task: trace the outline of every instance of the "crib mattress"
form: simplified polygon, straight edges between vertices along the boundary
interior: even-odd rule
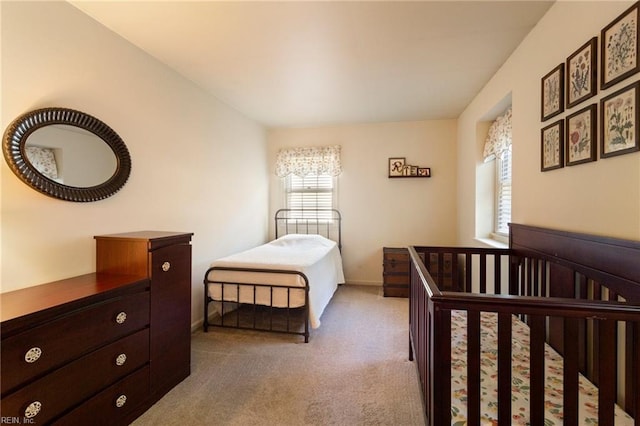
[[[320,327],[320,317],[333,295],[338,285],[345,282],[343,272],[341,255],[336,242],[319,235],[288,234],[268,243],[243,252],[222,258],[213,262],[211,266],[293,270],[304,273],[309,281],[309,316],[311,328]],[[213,283],[208,284],[209,296],[216,301],[225,301],[281,307],[299,307],[305,304],[305,291],[299,288],[304,286],[304,280],[298,275],[228,271],[210,271],[209,279],[224,283],[243,283],[277,285],[292,287],[291,291],[281,288],[275,288],[272,294],[269,288],[257,288],[255,295],[255,303],[253,287],[225,284],[223,293],[223,284]]]
[[[481,320],[481,424],[497,424],[497,365],[497,313],[482,312]],[[529,425],[529,327],[513,316],[512,327],[512,425]],[[458,426],[465,425],[467,412],[466,371],[467,328],[465,311],[452,311],[452,353],[452,382],[451,386],[452,414],[452,424]],[[562,393],[563,373],[562,357],[550,345],[545,345],[545,425],[563,425],[563,397]],[[580,408],[579,417],[579,424],[598,424],[598,390],[596,386],[580,374],[579,383],[580,390],[579,401]],[[617,405],[615,411],[615,425],[633,425],[633,419]]]

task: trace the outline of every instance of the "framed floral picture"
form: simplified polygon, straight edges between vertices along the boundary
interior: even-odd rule
[[[596,111],[597,107],[595,103],[587,107],[572,114],[566,118],[565,131],[565,165],[571,166],[588,162],[596,161],[596,137]]]
[[[392,158],[389,158],[388,169],[388,177],[394,177],[403,176],[405,173],[405,162],[407,160],[403,157],[396,157]]]
[[[547,126],[541,130],[541,172],[562,168],[564,164],[564,120],[560,120]]]
[[[602,99],[600,109],[601,124],[600,151],[601,157],[605,158],[624,154],[640,150],[638,131],[638,124],[640,121],[640,82],[636,82]]]
[[[594,37],[582,46],[567,59],[566,64],[566,107],[570,108],[595,95],[597,90],[597,37]]]
[[[638,27],[638,10],[639,3],[636,2],[606,27],[601,31],[601,89],[607,88],[632,75],[640,70],[640,64],[638,61],[638,50],[639,40]]]
[[[541,120],[544,121],[560,113],[564,110],[564,64],[560,64],[547,74],[541,79]]]

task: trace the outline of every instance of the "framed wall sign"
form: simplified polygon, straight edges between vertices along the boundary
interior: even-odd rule
[[[388,171],[388,176],[391,177],[403,176],[405,172],[405,165],[406,157],[395,157],[389,158]]]

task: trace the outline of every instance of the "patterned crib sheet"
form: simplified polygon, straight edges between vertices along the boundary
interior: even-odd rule
[[[498,425],[497,387],[497,313],[482,312],[481,320],[481,424]],[[529,327],[514,316],[512,322],[512,425],[529,425]],[[466,378],[467,378],[466,363],[467,333],[465,311],[452,311],[452,396],[452,425],[459,426],[466,425],[467,403]],[[545,345],[545,408],[545,425],[563,425],[563,397],[562,393],[563,371],[562,357],[550,345]],[[580,408],[579,417],[579,425],[598,425],[598,390],[596,386],[580,374],[579,383],[580,390],[579,401]],[[615,411],[615,425],[633,425],[633,419],[617,405]]]

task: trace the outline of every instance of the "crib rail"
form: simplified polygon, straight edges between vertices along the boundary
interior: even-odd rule
[[[564,361],[563,424],[578,425],[578,378],[581,373],[598,386],[598,420],[600,425],[614,425],[614,404],[620,405],[635,419],[640,402],[640,357],[638,349],[640,341],[640,308],[637,303],[638,282],[630,279],[628,267],[618,261],[613,271],[601,263],[595,269],[592,262],[581,262],[586,253],[574,249],[553,247],[548,252],[538,247],[524,248],[519,234],[537,229],[528,227],[516,228],[517,245],[511,244],[511,249],[489,249],[433,247],[410,247],[411,267],[410,311],[410,358],[415,359],[421,382],[428,425],[451,425],[451,385],[451,310],[467,312],[467,412],[469,425],[480,424],[480,315],[484,312],[496,313],[498,318],[498,420],[500,424],[511,424],[512,363],[511,359],[512,317],[516,316],[528,324],[530,332],[530,420],[532,425],[544,424],[545,398],[544,348],[546,342],[562,354]],[[619,250],[636,269],[640,244],[615,243],[609,250]]]

